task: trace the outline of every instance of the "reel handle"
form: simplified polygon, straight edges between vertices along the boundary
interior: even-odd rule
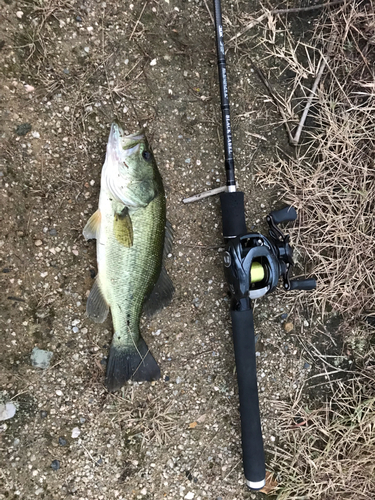
[[[297,290],[314,290],[316,287],[316,280],[312,278],[308,279],[296,279],[290,280],[289,284],[288,291]]]
[[[285,207],[279,210],[273,211],[271,211],[268,217],[272,218],[273,222],[277,225],[281,223],[293,221],[297,219],[297,213],[294,207],[290,206],[285,206]]]
[[[265,483],[265,461],[259,409],[259,404],[256,369],[255,340],[253,317],[253,313],[251,309],[239,311],[235,310],[231,310],[233,337],[239,392],[243,457],[244,470],[247,486],[253,490],[258,490],[264,487]]]

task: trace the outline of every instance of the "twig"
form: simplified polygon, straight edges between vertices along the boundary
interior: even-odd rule
[[[295,146],[297,146],[299,142],[302,131],[310,108],[314,97],[316,93],[317,88],[323,74],[325,68],[327,64],[326,58],[323,58],[317,75],[313,85],[304,110],[296,131],[295,136],[290,138],[290,143]]]
[[[318,4],[313,6],[294,8],[286,9],[276,9],[266,12],[257,18],[252,21],[246,26],[242,32],[238,33],[227,42],[229,43],[243,35],[252,28],[256,25],[263,21],[264,19],[270,15],[280,15],[292,13],[306,12],[323,8],[327,7],[331,7],[345,2],[345,0],[334,0],[331,2],[326,2],[322,4]]]
[[[130,42],[132,38],[138,25],[140,20],[142,16],[146,6],[148,2],[147,0],[146,1],[141,12],[139,17],[129,38],[129,40]]]
[[[311,11],[326,7],[331,7],[345,2],[347,0],[334,0],[331,2],[326,2],[322,4],[318,4],[311,6],[295,8],[277,9],[271,10],[270,13],[275,15],[282,14],[294,13],[305,12]]]
[[[204,0],[205,5],[210,17],[213,24],[214,24],[214,19],[211,12],[208,7],[207,2],[208,1]]]
[[[262,70],[255,64],[251,58],[250,59],[251,63],[265,87],[266,87],[280,114],[283,120],[285,128],[287,132],[290,142],[294,141],[289,127],[287,118],[282,108],[279,104],[279,102],[273,89],[271,85],[265,76]]]

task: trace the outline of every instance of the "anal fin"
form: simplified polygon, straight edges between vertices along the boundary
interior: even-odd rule
[[[167,273],[165,267],[163,266],[159,277],[151,293],[144,303],[143,307],[143,311],[149,318],[155,314],[170,303],[172,299],[174,288],[173,284]]]
[[[101,323],[105,321],[109,311],[109,307],[107,303],[104,298],[99,285],[98,279],[96,279],[92,288],[89,295],[86,306],[86,310],[88,317],[97,323]]]

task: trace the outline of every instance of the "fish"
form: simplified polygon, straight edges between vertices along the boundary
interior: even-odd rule
[[[105,159],[102,169],[98,210],[91,216],[83,230],[85,240],[96,239],[96,248],[98,273],[88,298],[86,308],[87,316],[97,323],[105,322],[110,309],[113,323],[113,337],[108,356],[105,384],[109,391],[117,391],[130,379],[137,381],[152,381],[160,378],[160,369],[140,333],[140,319],[143,311],[149,318],[171,302],[174,289],[173,284],[164,266],[164,260],[171,250],[173,235],[172,227],[166,218],[166,201],[163,183],[151,148],[143,131],[127,136],[119,123],[113,123],[110,130]]]

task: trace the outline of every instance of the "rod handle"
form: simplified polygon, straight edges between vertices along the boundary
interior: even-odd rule
[[[255,341],[253,317],[252,309],[242,311],[231,310],[233,337],[239,392],[243,457],[244,472],[247,484],[250,489],[258,490],[264,487],[265,483],[265,461],[260,418],[256,368]]]
[[[294,207],[290,206],[285,206],[285,207],[279,210],[272,211],[269,215],[272,217],[274,223],[278,225],[279,224],[285,222],[294,221],[297,217],[297,213]]]

